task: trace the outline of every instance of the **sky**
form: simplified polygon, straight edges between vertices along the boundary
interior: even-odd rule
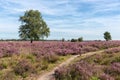
[[[27,10],[33,9],[34,10],[39,10],[41,13],[43,18],[46,22],[51,31],[50,36],[46,39],[60,39],[64,38],[67,40],[72,38],[76,38],[83,37],[84,40],[103,40],[103,34],[105,31],[109,31],[111,34],[113,40],[120,40],[120,0],[22,0],[24,1],[18,0],[0,0],[0,39],[19,39],[19,35],[18,33],[21,22],[19,21],[19,17],[24,15],[24,12]]]

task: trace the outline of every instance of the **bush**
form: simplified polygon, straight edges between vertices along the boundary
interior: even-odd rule
[[[47,54],[44,56],[44,60],[48,61],[46,62],[54,63],[59,59],[58,55],[57,55],[53,53],[49,53],[51,54]]]
[[[75,39],[71,39],[71,42],[77,42],[77,40]]]
[[[14,68],[14,72],[18,75],[20,75],[24,78],[28,76],[30,74],[35,72],[35,70],[31,63],[29,61],[25,60],[22,60],[19,62],[18,63]]]
[[[7,68],[9,64],[8,65],[9,61],[5,60],[1,60],[0,65],[0,70],[5,69]]]
[[[83,41],[83,37],[81,37],[77,39],[79,40],[77,41],[82,42]]]
[[[68,79],[67,76],[67,72],[66,74],[67,70],[66,67],[60,67],[60,68],[55,70],[55,79],[58,80],[67,80]],[[70,78],[69,80],[71,80]]]

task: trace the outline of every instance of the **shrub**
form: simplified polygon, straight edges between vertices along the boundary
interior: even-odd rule
[[[14,68],[14,72],[18,75],[20,75],[24,78],[28,76],[30,74],[35,72],[35,70],[31,63],[29,61],[25,60],[22,60],[19,62],[18,63]]]
[[[58,80],[67,80],[67,74],[66,76],[67,68],[66,67],[62,67],[56,70],[55,71],[55,79]],[[70,79],[69,78],[69,80],[70,80]]]
[[[47,54],[44,56],[44,60],[48,61],[46,62],[54,63],[59,59],[58,55],[57,55],[53,53],[48,53],[50,54]]]
[[[71,39],[71,42],[77,42],[77,40],[75,39]]]
[[[77,41],[82,42],[83,41],[83,37],[81,37],[77,39],[79,40]]]
[[[6,60],[7,61],[3,60],[0,62],[0,69],[6,69],[8,67],[8,63],[10,63]]]

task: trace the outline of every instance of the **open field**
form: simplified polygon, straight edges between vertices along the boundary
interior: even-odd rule
[[[120,0],[22,0],[24,1],[18,0],[0,0],[0,80],[120,80],[120,34],[119,36],[120,30]]]
[[[102,41],[74,42],[47,41],[38,41],[31,43],[26,41],[14,42],[7,42],[3,41],[5,42],[0,42],[0,78],[3,80],[22,80],[20,79],[29,80],[36,80],[40,75],[45,73],[48,71],[50,71],[59,64],[67,60],[73,55],[81,55],[90,52],[92,52],[107,49],[102,53],[100,53],[105,55],[100,55],[100,61],[96,61],[99,60],[99,56],[95,55],[89,57],[82,60],[83,61],[79,60],[81,58],[77,58],[77,61],[75,61],[67,67],[61,69],[61,68],[56,70],[55,74],[56,80],[78,80],[84,78],[82,79],[85,80],[94,80],[93,78],[99,78],[102,80],[106,80],[106,78],[104,79],[101,76],[109,76],[114,78],[109,79],[112,80],[119,80],[119,76],[116,75],[115,77],[114,74],[104,72],[104,71],[105,68],[105,71],[112,67],[108,66],[109,65],[115,65],[113,66],[119,65],[119,54],[118,54],[120,50],[119,48],[120,44],[120,41]],[[100,67],[101,68],[97,68],[98,72],[98,73],[93,73],[94,71],[94,69],[91,71],[92,68],[94,68],[93,65],[96,65],[95,68],[96,71],[96,67]],[[86,73],[79,71],[79,69],[86,70],[88,70],[87,73]],[[66,71],[71,73],[69,75],[65,73],[67,72]],[[113,61],[114,59],[114,62],[111,62],[111,57]],[[72,78],[70,78],[70,76],[75,76]],[[113,49],[115,48],[113,47],[119,47],[117,48]],[[76,70],[76,69],[78,69],[78,73]],[[100,76],[99,76],[99,70],[100,72]],[[100,66],[100,65],[104,65],[104,66]],[[98,75],[93,75],[95,74],[98,74]],[[103,68],[104,67],[105,67],[104,70]],[[60,73],[59,74],[59,75],[56,74]],[[90,62],[90,66],[89,64]]]
[[[114,47],[116,48],[112,48],[108,49],[98,52],[93,53],[92,56],[90,53],[90,55],[86,53],[86,55],[81,56],[75,59],[70,65],[65,67],[61,67],[55,71],[55,80],[120,80],[120,47]]]

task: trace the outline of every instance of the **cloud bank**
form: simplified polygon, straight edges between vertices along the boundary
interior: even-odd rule
[[[11,37],[8,38],[18,38],[18,30],[20,23],[18,20],[20,16],[24,14],[24,11],[31,9],[39,10],[41,12],[44,19],[47,23],[50,28],[51,32],[51,34],[49,38],[47,39],[60,39],[64,38],[66,39],[77,38],[82,36],[84,39],[89,40],[103,39],[103,34],[105,31],[109,31],[114,39],[120,39],[119,30],[120,32],[120,0],[27,0],[23,1],[19,0],[0,0],[0,32],[3,34],[5,33],[6,34],[8,33]],[[1,35],[0,36],[2,38],[6,38],[5,35]],[[14,33],[14,37],[13,35],[12,33]]]

